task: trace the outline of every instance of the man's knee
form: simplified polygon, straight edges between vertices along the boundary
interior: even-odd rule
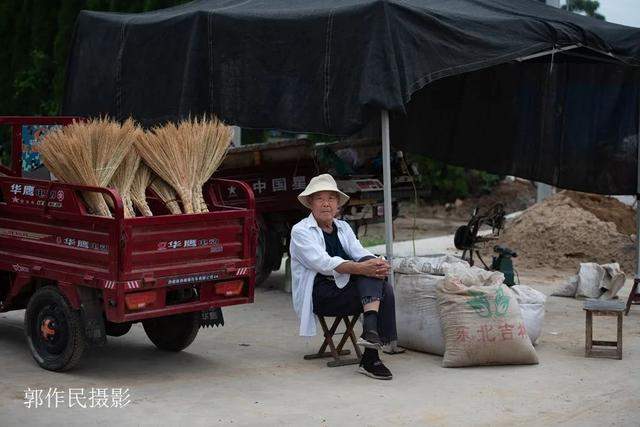
[[[352,275],[352,276],[358,286],[372,287],[370,286],[383,290],[385,285],[385,280],[373,277],[361,275]]]
[[[376,258],[375,256],[371,255],[367,255],[357,260],[358,263],[366,261],[372,259]]]

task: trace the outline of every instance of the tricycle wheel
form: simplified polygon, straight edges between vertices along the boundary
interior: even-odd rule
[[[25,315],[25,335],[33,357],[42,368],[53,371],[63,371],[71,369],[80,361],[86,345],[80,313],[72,308],[64,296],[54,286],[47,286],[37,290],[28,303]]]
[[[105,328],[107,336],[118,337],[123,336],[129,332],[133,324],[129,322],[125,323],[116,323],[105,321]]]
[[[143,321],[143,326],[146,333],[149,338],[159,349],[164,350],[177,352],[182,350],[189,346],[194,340],[200,327],[200,312],[194,312],[152,319]]]

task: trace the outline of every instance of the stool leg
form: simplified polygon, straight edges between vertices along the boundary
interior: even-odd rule
[[[346,329],[344,334],[338,345],[337,350],[338,352],[342,351],[348,354],[351,350],[342,350],[342,348],[349,338],[354,336],[353,329],[357,320],[360,315],[355,315],[351,321],[349,321],[349,317],[345,316],[341,317],[345,324]],[[356,364],[360,362],[361,355],[358,347],[354,341],[354,346],[357,356],[356,358],[343,359],[327,362],[327,366],[332,367],[342,366]]]
[[[344,321],[345,327],[346,329],[337,347],[337,351],[340,352],[345,344],[348,338],[348,334],[350,326],[348,316],[342,316],[339,320]]]
[[[632,304],[636,298],[636,294],[638,289],[638,283],[639,285],[638,279],[634,279],[634,283],[632,287],[631,292],[629,295],[627,302],[625,311],[625,315],[628,315],[629,312]]]
[[[339,355],[335,346],[332,339],[329,339],[328,344],[329,344],[330,352],[332,355],[334,359],[334,361],[339,361],[340,359]]]
[[[355,338],[354,328],[357,321],[360,316],[359,313],[358,315],[354,315],[350,321],[351,322],[346,322],[350,319],[346,318],[345,319],[345,323],[347,324],[349,333],[347,338],[351,339],[353,345],[356,353],[357,358],[359,361],[362,357],[362,354],[360,349]]]
[[[304,358],[306,360],[314,360],[312,359],[331,357],[335,355],[331,352],[327,352],[326,349],[330,341],[332,342],[333,336],[338,327],[340,323],[340,318],[335,318],[331,328],[328,328],[326,321],[323,316],[319,316],[319,320],[324,334],[324,340],[318,352],[313,354],[305,355]],[[350,350],[341,350],[337,352],[340,355],[346,355],[350,354]]]
[[[592,318],[592,314],[590,311],[586,311],[586,326],[585,353],[585,357],[590,357],[593,343],[592,344],[593,338],[593,332],[592,327],[593,323]]]
[[[622,358],[622,347],[623,343],[622,338],[623,340],[622,333],[623,317],[622,312],[619,312],[617,318],[618,316],[617,323],[617,357],[620,361]]]
[[[324,353],[328,345],[332,344],[332,339],[340,323],[340,318],[335,318],[333,323],[330,329],[328,329],[324,317],[320,317],[319,320],[323,329],[325,333],[325,339],[319,353]]]

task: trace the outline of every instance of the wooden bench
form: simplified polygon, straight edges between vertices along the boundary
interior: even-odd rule
[[[586,300],[583,308],[586,313],[586,330],[585,357],[606,357],[622,359],[622,336],[623,314],[626,308],[624,302],[614,301]],[[593,316],[617,316],[617,341],[607,341],[593,340]],[[604,348],[594,348],[594,346],[603,347],[616,347],[616,349]]]
[[[631,305],[639,305],[640,303],[640,295],[638,291],[640,280],[639,278],[635,278],[634,281],[631,291],[628,298],[626,306],[625,315],[628,315],[629,311],[630,311]]]

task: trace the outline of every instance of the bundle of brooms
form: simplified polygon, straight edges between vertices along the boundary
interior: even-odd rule
[[[107,187],[125,158],[134,147],[134,143],[140,134],[141,130],[130,118],[121,125],[106,118],[99,118],[83,122],[74,122],[70,125],[48,133],[37,149],[41,155],[44,164],[61,182],[100,187]],[[112,216],[105,199],[102,194],[94,192],[83,192],[83,196],[91,213],[103,216]],[[137,168],[134,161],[122,173],[128,176],[130,168]],[[119,183],[124,181],[119,177],[115,180]]]
[[[151,186],[172,213],[179,213],[179,207],[170,190],[173,189],[182,203],[184,213],[208,212],[202,192],[202,187],[215,171],[226,155],[232,136],[232,129],[216,119],[208,120],[204,117],[194,119],[184,120],[177,125],[170,123],[140,135],[136,142],[138,152],[146,163],[160,179],[152,179]]]
[[[121,125],[106,118],[93,119],[86,122],[76,122],[48,134],[38,149],[47,168],[62,182],[117,189],[123,201],[125,217],[135,217],[135,208],[144,216],[153,215],[147,203],[145,195],[147,188],[151,188],[173,214],[203,212],[208,211],[201,188],[220,165],[226,154],[232,137],[232,129],[216,119],[208,120],[204,117],[155,128],[146,133],[130,119]],[[101,194],[92,192],[82,192],[91,213],[103,216],[112,216],[109,207],[112,203]],[[178,201],[182,201],[182,210]]]

